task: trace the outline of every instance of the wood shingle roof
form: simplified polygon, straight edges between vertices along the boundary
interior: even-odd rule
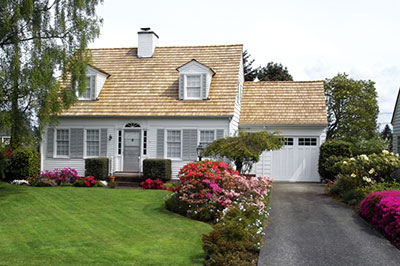
[[[240,124],[286,125],[327,125],[326,106],[324,92],[324,81],[306,81],[302,82],[292,81],[261,81],[259,82],[245,82],[241,109]]]
[[[153,58],[137,58],[137,48],[90,49],[92,60],[91,65],[110,75],[106,81],[96,101],[80,101],[60,115],[65,116],[232,116],[234,112],[235,99],[237,91],[240,63],[242,52],[242,45],[220,45],[216,46],[160,47],[156,47]],[[209,100],[185,101],[178,99],[179,72],[175,69],[194,59],[211,68],[215,73],[212,79],[210,90]]]

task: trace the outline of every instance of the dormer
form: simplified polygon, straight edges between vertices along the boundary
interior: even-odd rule
[[[177,70],[179,73],[179,100],[205,100],[209,98],[209,94],[211,82],[211,80],[215,73],[211,68],[204,65],[194,59],[189,62],[177,68]]]
[[[96,100],[102,89],[106,80],[110,75],[107,73],[99,69],[92,66],[88,65],[87,74],[86,72],[87,83],[87,87],[85,91],[81,94],[78,95],[78,99],[81,100]]]

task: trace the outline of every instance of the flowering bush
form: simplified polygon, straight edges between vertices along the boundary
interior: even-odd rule
[[[195,184],[199,184],[197,182],[205,179],[210,180],[210,182],[221,179],[221,176],[228,174],[238,174],[238,172],[232,168],[228,166],[225,162],[221,161],[218,162],[206,160],[206,161],[195,162],[191,162],[186,165],[180,169],[179,174],[179,179],[182,184],[186,183],[191,182]]]
[[[370,194],[361,202],[360,209],[360,215],[367,220],[377,228],[382,231],[392,240],[393,240],[396,246],[400,248],[400,191],[393,190],[391,191],[383,191],[375,192]]]
[[[79,178],[76,170],[72,168],[64,168],[62,169],[54,169],[53,171],[49,171],[47,170],[43,172],[43,170],[40,174],[41,179],[42,178],[46,178],[54,180],[59,184],[67,182],[67,183],[71,183],[75,181],[75,180]]]
[[[159,179],[157,179],[153,180],[149,178],[144,181],[140,183],[140,186],[144,189],[164,189],[164,183]]]
[[[9,184],[16,185],[29,185],[29,182],[27,180],[21,179],[23,180],[14,180]]]

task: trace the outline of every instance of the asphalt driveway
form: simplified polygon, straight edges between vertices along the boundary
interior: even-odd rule
[[[380,265],[391,266],[400,265],[400,251],[373,229],[351,209],[333,200],[324,193],[323,185],[314,183],[275,183],[273,188],[270,205],[271,209],[269,221],[265,229],[264,243],[260,254],[259,265],[306,266],[338,265],[349,266],[354,265],[373,266]]]

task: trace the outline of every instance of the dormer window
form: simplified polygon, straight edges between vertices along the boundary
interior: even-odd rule
[[[200,63],[193,59],[189,62],[176,69],[179,71],[179,100],[205,100],[209,98],[209,94],[212,76],[216,73],[212,69]]]
[[[95,93],[95,76],[93,75],[89,75],[85,78],[87,78],[86,84],[86,88],[84,92],[81,94],[79,94],[79,99],[82,100],[92,100]]]
[[[105,83],[105,82],[110,75],[102,70],[93,66],[88,65],[87,73],[86,78],[86,89],[82,92],[84,93],[79,93],[77,92],[78,99],[81,100],[96,100],[100,93]]]

